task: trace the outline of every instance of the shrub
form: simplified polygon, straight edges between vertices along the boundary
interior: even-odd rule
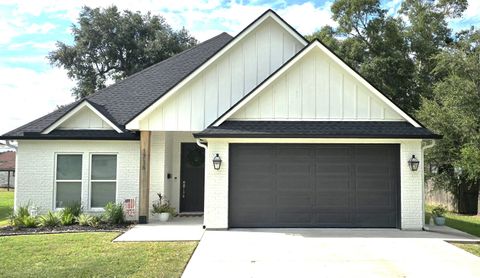
[[[55,227],[60,225],[61,223],[61,218],[59,214],[58,213],[54,213],[50,211],[45,215],[43,215],[39,217],[39,226],[44,227]]]
[[[68,226],[74,224],[75,220],[75,217],[71,212],[67,211],[68,212],[62,211],[61,215],[60,216],[60,221],[61,225],[66,226]]]
[[[36,227],[37,225],[37,218],[30,215],[29,211],[28,206],[22,206],[17,209],[17,211],[12,211],[10,215],[10,222],[12,226],[19,227]]]
[[[63,213],[70,214],[72,214],[74,218],[79,217],[80,214],[82,213],[83,209],[80,203],[79,202],[75,202],[68,205],[63,209]]]
[[[432,215],[435,217],[442,217],[446,214],[447,210],[446,207],[442,206],[437,206],[432,209]]]
[[[102,219],[106,222],[110,224],[120,224],[124,223],[124,213],[122,204],[118,204],[111,202],[109,202],[105,207],[105,211],[102,216]]]
[[[28,215],[30,216],[26,216],[22,217],[22,220],[21,220],[24,227],[30,228],[34,228],[37,227],[38,223],[38,221],[36,217],[32,216]]]
[[[86,214],[81,213],[77,218],[77,221],[79,225],[84,226],[90,226],[92,221],[93,216]]]

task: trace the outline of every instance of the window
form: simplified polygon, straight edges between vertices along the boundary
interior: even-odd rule
[[[81,182],[82,168],[82,155],[78,154],[57,154],[56,161],[56,174],[55,178],[56,188],[56,199],[55,204],[56,208],[62,208],[68,205],[81,202],[81,188],[82,180]]]
[[[93,208],[101,208],[105,206],[108,202],[116,202],[117,167],[117,156],[108,154],[95,154],[91,156],[91,178],[90,176],[91,184],[91,200],[90,206]]]

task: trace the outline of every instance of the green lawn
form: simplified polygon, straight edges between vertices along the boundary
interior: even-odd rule
[[[9,223],[8,217],[11,210],[13,209],[14,197],[13,189],[10,190],[12,191],[7,191],[4,189],[0,189],[0,227],[8,225]]]
[[[115,243],[111,242],[119,233],[81,233],[19,236],[0,237],[0,277],[131,277],[180,277],[188,260],[196,247],[197,242]]]
[[[480,243],[454,243],[454,245],[471,253],[475,255],[480,257]]]
[[[446,221],[446,225],[452,228],[463,231],[470,234],[480,237],[480,216],[476,215],[472,216],[467,215],[463,215],[451,212],[448,212],[445,216]],[[428,223],[432,206],[426,206],[426,219],[427,223]]]

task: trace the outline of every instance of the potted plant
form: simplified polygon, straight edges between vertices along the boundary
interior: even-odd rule
[[[175,208],[171,207],[169,201],[163,197],[160,193],[156,193],[159,199],[155,202],[152,205],[152,214],[154,218],[161,221],[161,222],[165,222],[169,220],[170,216],[175,216],[176,212]]]
[[[434,223],[439,226],[443,226],[445,224],[445,220],[444,216],[447,210],[446,209],[444,206],[437,206],[432,209],[432,215],[434,219]]]

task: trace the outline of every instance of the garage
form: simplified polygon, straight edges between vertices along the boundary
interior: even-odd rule
[[[400,187],[399,144],[229,144],[229,228],[304,228],[308,227],[335,228],[400,228]]]

